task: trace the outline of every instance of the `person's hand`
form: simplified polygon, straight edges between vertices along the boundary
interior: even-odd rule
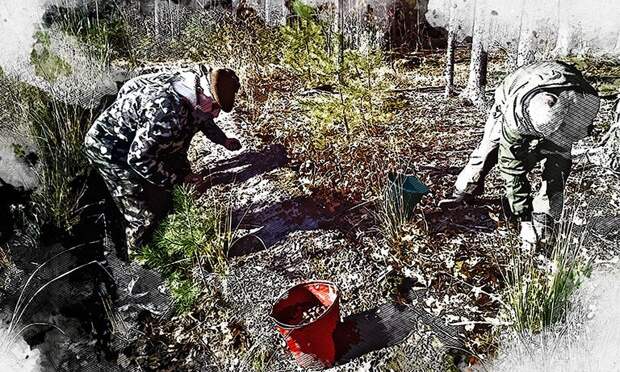
[[[537,232],[532,221],[521,221],[521,229],[520,236],[522,243],[522,250],[531,250],[535,249],[539,239]]]
[[[237,151],[241,149],[242,147],[240,141],[235,138],[227,138],[223,145],[227,150],[232,151]]]

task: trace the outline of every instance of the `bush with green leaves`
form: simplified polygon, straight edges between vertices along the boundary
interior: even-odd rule
[[[51,50],[51,42],[49,34],[43,31],[39,31],[35,33],[35,43],[30,55],[30,60],[35,70],[36,75],[41,77],[50,82],[56,81],[60,76],[69,76],[72,72],[71,66],[59,56]]]
[[[207,208],[198,203],[196,191],[191,186],[177,186],[173,192],[173,212],[165,218],[155,232],[152,243],[144,247],[137,258],[145,265],[159,270],[167,280],[168,286],[180,312],[188,311],[198,298],[201,291],[195,274],[195,269],[211,271],[224,275],[227,271],[226,256],[232,237],[229,211],[217,207]]]

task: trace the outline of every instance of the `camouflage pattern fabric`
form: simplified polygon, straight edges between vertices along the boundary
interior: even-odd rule
[[[485,177],[498,162],[501,175],[505,183],[506,197],[512,214],[525,222],[532,218],[532,213],[551,216],[556,220],[560,217],[563,206],[563,192],[571,167],[571,145],[561,145],[538,132],[532,124],[527,111],[528,98],[540,91],[573,90],[584,96],[597,94],[594,90],[573,67],[560,62],[544,62],[527,66],[518,70],[507,77],[496,91],[494,104],[486,124],[483,138],[480,144],[470,157],[467,165],[459,175],[455,187],[458,192],[470,194],[483,187]],[[589,100],[582,100],[571,109],[570,114],[577,119],[573,124],[577,127],[590,128],[598,107],[581,107],[585,104],[590,104]],[[542,166],[542,186],[534,199],[527,175],[539,162]],[[581,115],[581,111],[587,111],[588,115]]]
[[[228,137],[215,125],[212,115],[194,110],[172,89],[172,84],[181,72],[163,72],[140,76],[129,81],[120,89],[117,99],[94,123],[85,137],[85,151],[92,164],[103,176],[116,205],[123,214],[125,219],[128,245],[131,250],[137,250],[159,217],[156,203],[158,199],[166,205],[166,193],[188,173],[187,151],[194,135],[199,131],[203,132],[207,138],[218,144],[223,144]],[[160,195],[149,199],[148,194]]]
[[[145,193],[143,180],[136,173],[129,169],[118,166],[96,157],[89,157],[93,165],[102,176],[116,206],[123,216],[125,221],[125,230],[127,246],[130,254],[143,244],[143,237],[148,236],[156,222],[157,216],[148,206]]]

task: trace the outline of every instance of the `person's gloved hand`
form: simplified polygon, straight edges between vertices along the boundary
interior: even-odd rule
[[[237,151],[241,149],[242,147],[240,141],[235,138],[228,138],[224,143],[223,145],[227,150],[232,151]]]
[[[532,221],[521,221],[521,229],[520,236],[522,243],[522,250],[533,250],[536,246],[539,240],[539,238],[533,223]]]

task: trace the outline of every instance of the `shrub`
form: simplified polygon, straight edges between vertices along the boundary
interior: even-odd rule
[[[196,192],[193,187],[179,186],[173,191],[173,212],[160,225],[156,230],[151,244],[144,247],[138,258],[143,264],[160,270],[167,280],[169,288],[180,312],[187,311],[198,298],[200,290],[194,278],[194,268],[205,269],[221,274],[226,273],[226,255],[233,236],[228,212],[220,208],[205,208],[198,204]]]
[[[184,278],[183,275],[177,272],[173,272],[166,280],[167,285],[170,290],[173,300],[179,313],[186,313],[190,311],[199,298],[201,293],[200,287],[192,279]]]
[[[368,55],[364,55],[357,51],[347,51],[342,72],[343,78],[337,85],[337,92],[333,94],[323,94],[301,99],[301,103],[310,122],[313,133],[314,144],[319,148],[325,147],[326,138],[334,139],[343,138],[347,140],[353,140],[357,134],[365,135],[375,127],[389,124],[394,117],[389,104],[389,81],[377,71],[377,68],[371,66],[380,66],[382,62],[382,56],[380,52],[374,52]]]
[[[154,15],[145,17],[135,16],[130,24],[132,37],[131,43],[138,59],[150,61],[175,61],[180,59],[224,65],[238,69],[250,66],[255,70],[263,66],[276,62],[280,59],[281,39],[277,29],[269,27],[257,18],[240,19],[230,10],[216,8],[208,10],[188,10],[174,5],[170,8],[163,6],[157,19]]]
[[[60,57],[51,51],[51,41],[48,33],[41,31],[35,32],[35,43],[30,56],[30,60],[35,70],[36,75],[42,77],[50,82],[54,82],[61,76],[68,76],[72,73],[72,69],[70,65]]]
[[[393,118],[389,101],[389,90],[391,83],[387,75],[381,68],[384,64],[384,56],[379,48],[371,46],[367,49],[345,49],[342,35],[334,33],[330,24],[322,20],[312,7],[296,2],[294,7],[296,14],[294,21],[282,29],[285,44],[283,62],[297,74],[307,88],[318,87],[327,92],[299,99],[309,121],[314,145],[319,148],[325,147],[327,138],[352,140],[356,134],[365,132],[377,125],[387,125]]]
[[[294,8],[295,14],[293,22],[286,26],[282,27],[281,32],[284,44],[283,63],[297,73],[308,88],[323,85],[331,85],[337,82],[338,74],[337,56],[333,51],[340,46],[335,39],[329,37],[332,32],[329,24],[318,19],[315,9],[298,1],[294,1]]]

